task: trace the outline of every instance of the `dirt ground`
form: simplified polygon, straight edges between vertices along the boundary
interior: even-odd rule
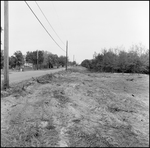
[[[141,147],[149,147],[149,75],[104,73],[91,73],[80,67],[71,69],[66,72],[64,71],[53,74],[48,74],[42,77],[34,78],[17,84],[13,84],[8,90],[4,91],[1,90],[1,146],[4,147],[68,147]]]

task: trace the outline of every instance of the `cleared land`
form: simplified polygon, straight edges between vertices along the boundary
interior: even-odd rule
[[[64,146],[69,147],[76,147],[80,146],[89,147],[89,146],[94,147],[148,147],[149,145],[149,75],[125,74],[95,73],[91,73],[82,68],[78,68],[70,69],[66,72],[64,71],[53,74],[48,74],[44,76],[28,80],[14,85],[7,91],[1,91],[1,146],[18,146],[49,147],[60,147]]]

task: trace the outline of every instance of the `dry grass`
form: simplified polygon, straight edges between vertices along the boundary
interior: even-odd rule
[[[7,91],[1,91],[2,98],[1,113],[2,117],[1,126],[2,131],[1,138],[1,147],[56,147],[62,146],[75,147],[81,146],[86,147],[149,147],[149,108],[148,101],[149,95],[148,91],[149,87],[148,82],[148,76],[142,75],[126,75],[118,74],[96,73],[90,73],[84,69],[75,67],[66,71],[56,73],[52,75],[47,75],[23,82],[17,84]]]

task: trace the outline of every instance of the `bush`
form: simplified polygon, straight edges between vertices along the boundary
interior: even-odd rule
[[[116,52],[113,52],[113,49],[109,49],[109,50],[104,49],[102,53],[96,54],[92,60],[84,59],[86,60],[82,61],[81,65],[89,70],[101,72],[120,72],[125,73],[142,73],[149,74],[149,50],[142,49],[141,44],[140,46],[136,45],[137,46],[132,46],[129,52],[122,50],[117,54]],[[142,52],[139,51],[141,50]]]

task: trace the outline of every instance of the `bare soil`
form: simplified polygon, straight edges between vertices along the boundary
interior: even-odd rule
[[[46,75],[41,77],[35,78],[12,85],[11,88],[5,91],[1,91],[1,146],[4,147],[68,147],[141,147],[149,147],[149,75],[104,73],[91,73],[80,67],[76,68],[70,69],[66,72],[64,71]]]

